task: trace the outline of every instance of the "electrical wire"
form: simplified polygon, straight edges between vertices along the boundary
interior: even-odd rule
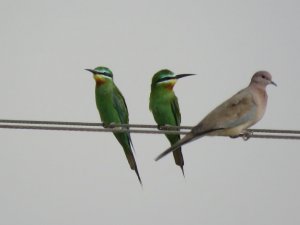
[[[159,131],[157,125],[139,124],[110,124],[103,128],[104,124],[102,123],[80,122],[54,121],[21,120],[8,120],[0,119],[0,128],[7,129],[25,129],[38,130],[61,131],[67,131],[90,132],[115,132],[113,133],[122,132],[138,133],[149,134],[187,134],[192,127],[193,126],[172,126],[168,125],[159,127]],[[260,129],[248,129],[246,133],[238,136],[246,140],[250,138],[282,139],[300,140],[300,131],[296,130]],[[130,128],[139,128],[137,129],[128,129]],[[254,134],[256,133],[265,133],[263,134]],[[289,135],[282,135],[284,134],[291,134]]]

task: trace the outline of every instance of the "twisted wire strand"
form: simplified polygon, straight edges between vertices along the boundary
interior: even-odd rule
[[[152,134],[186,134],[189,132],[185,131],[181,131],[163,130],[155,130],[135,129],[129,129],[120,127],[110,128],[96,128],[82,127],[78,127],[70,126],[72,127],[60,126],[54,126],[34,125],[10,125],[0,124],[0,128],[13,129],[23,129],[44,130],[50,130],[63,131],[67,131],[96,132],[112,132],[116,133],[123,132],[137,133]]]
[[[94,126],[98,127],[100,126],[104,126],[104,124],[102,123],[82,122],[76,122],[56,121],[46,121],[26,120],[8,120],[0,119],[0,123],[4,123],[23,124],[39,124],[44,125],[42,124],[51,125],[57,125],[76,126]],[[126,128],[130,127],[137,128],[158,128],[158,126],[157,125],[137,124],[111,124],[110,127],[122,127]],[[192,127],[187,126],[183,127],[175,126],[162,126],[165,127],[171,127],[168,129],[173,129],[175,130],[179,128],[182,129],[191,129]]]
[[[79,122],[53,121],[47,121],[25,120],[8,120],[0,119],[0,128],[7,129],[21,129],[44,130],[69,131],[92,132],[128,132],[133,133],[156,134],[186,134],[189,132],[181,130],[190,130],[193,126],[169,126],[171,125],[162,126],[157,131],[158,125],[136,124],[110,124],[107,128],[102,128],[103,123]],[[300,140],[300,136],[296,136],[300,133],[300,131],[296,130],[262,129],[248,129],[246,139],[244,135],[240,135],[243,139],[247,140],[250,138],[283,139]],[[130,128],[140,128],[138,129],[128,129]],[[266,133],[264,134],[254,134],[256,133]],[[291,135],[281,135],[283,134],[293,134]]]
[[[42,124],[53,125],[57,125],[76,126],[104,126],[104,123],[80,122],[56,121],[49,121],[27,120],[8,120],[0,119],[0,123],[4,123],[23,124],[39,124],[44,125]],[[274,133],[293,134],[300,134],[300,131],[296,130],[289,130],[269,129],[249,129],[247,130],[251,132],[262,133]],[[157,129],[158,127],[157,125],[141,124],[113,124],[109,125],[111,128],[122,127],[129,128],[127,127],[142,128],[153,128]],[[189,130],[193,128],[193,126],[179,126],[167,125],[165,126],[160,126],[161,130],[172,130],[185,129]]]

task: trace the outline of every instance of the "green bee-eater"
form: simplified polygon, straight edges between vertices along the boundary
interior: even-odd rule
[[[180,126],[181,120],[181,116],[179,107],[178,100],[173,90],[173,88],[177,80],[183,77],[194,75],[195,74],[182,74],[176,75],[171,71],[167,69],[163,69],[158,72],[153,76],[151,85],[150,102],[149,107],[153,114],[155,120],[159,127],[166,125]],[[177,150],[173,152],[175,163],[180,167],[184,175],[184,168],[183,170],[184,162],[183,156],[180,147]],[[165,134],[171,145],[177,142],[180,138],[180,134]]]
[[[88,71],[92,72],[96,83],[95,92],[96,104],[102,121],[105,127],[111,124],[129,124],[129,116],[128,111],[125,100],[120,91],[114,83],[113,80],[113,74],[111,70],[105,67],[98,67],[94,69],[85,69]],[[126,156],[131,169],[135,171],[140,183],[142,183],[140,177],[135,159],[133,154],[131,137],[129,132],[114,132],[114,135],[122,146],[124,150]]]

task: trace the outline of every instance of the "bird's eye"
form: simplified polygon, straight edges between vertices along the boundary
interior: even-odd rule
[[[261,76],[263,77],[261,78],[266,79],[266,76],[264,75]]]

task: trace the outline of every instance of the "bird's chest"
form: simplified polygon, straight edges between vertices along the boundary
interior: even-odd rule
[[[256,116],[256,121],[254,122],[258,122],[263,116],[265,114],[266,108],[268,97],[265,91],[258,91],[254,94],[253,95],[254,101],[257,107]]]
[[[160,95],[162,96],[157,96],[152,100],[151,105],[152,110],[157,113],[163,113],[167,111],[167,112],[172,110],[171,107],[172,99],[173,101],[172,96]]]
[[[111,90],[103,88],[96,88],[95,95],[96,103],[97,107],[101,114],[102,113],[107,113],[111,112],[112,109],[113,111],[113,93]]]

